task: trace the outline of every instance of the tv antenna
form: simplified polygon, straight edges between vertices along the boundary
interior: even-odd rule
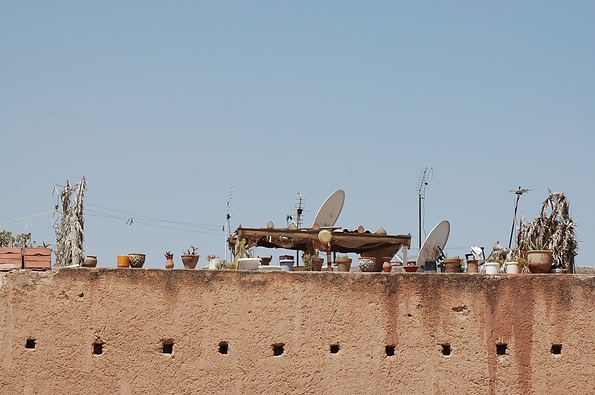
[[[288,215],[286,216],[286,220],[288,225],[292,224],[296,226],[297,228],[301,228],[303,222],[302,217],[304,212],[305,200],[302,195],[302,194],[298,192],[298,198],[295,199],[297,200],[296,207],[295,216],[293,215]],[[294,220],[295,217],[295,222]]]
[[[295,199],[297,200],[296,207],[296,219],[297,223],[296,224],[298,228],[301,228],[303,223],[302,218],[304,211],[305,200],[302,195],[302,194],[298,192],[298,198]]]
[[[419,239],[418,241],[419,249],[421,252],[422,240],[422,202],[425,197],[425,191],[428,184],[433,174],[433,167],[427,166],[421,171],[419,179],[417,188],[418,200],[418,228]]]
[[[511,232],[508,246],[509,250],[511,247],[513,236],[515,230],[516,224],[517,210],[520,197],[524,194],[532,190],[525,188],[521,188],[520,185],[518,189],[512,189],[509,191],[516,194],[516,196],[514,208],[514,213]]]

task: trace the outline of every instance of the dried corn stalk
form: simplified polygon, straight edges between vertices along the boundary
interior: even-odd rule
[[[529,223],[525,221],[524,217],[521,218],[519,229],[517,236],[517,244],[513,252],[513,256],[526,258],[527,252],[532,249],[540,249],[551,250],[553,253],[553,262],[556,267],[566,268],[570,274],[574,272],[574,259],[578,252],[578,241],[576,237],[575,230],[576,224],[569,216],[570,208],[568,199],[561,193],[557,193],[549,191],[549,195],[542,205],[541,211],[539,216]]]
[[[60,193],[60,204],[57,209],[60,215],[60,222],[55,226],[56,230],[56,262],[55,267],[63,267],[71,265],[80,265],[84,260],[85,253],[83,248],[84,232],[84,223],[83,208],[84,194],[86,190],[86,182],[84,176],[79,183],[71,186],[68,181]]]

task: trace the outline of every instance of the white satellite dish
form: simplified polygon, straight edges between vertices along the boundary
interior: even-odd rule
[[[427,243],[433,242],[435,246],[436,246],[443,250],[447,242],[449,236],[450,230],[450,224],[447,220],[443,220],[434,227],[424,242],[421,248],[417,258],[416,265],[421,266],[426,262],[422,262],[421,250],[422,252]]]
[[[329,227],[334,226],[341,212],[344,203],[345,197],[345,192],[342,190],[337,190],[328,197],[320,208],[315,218],[312,226],[317,223],[320,227]]]

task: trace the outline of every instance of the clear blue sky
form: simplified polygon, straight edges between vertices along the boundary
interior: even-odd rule
[[[32,232],[35,241],[55,242],[50,214],[15,223],[9,221],[51,211],[55,203],[54,186],[87,178],[85,250],[99,258],[99,266],[116,266],[116,255],[138,252],[147,253],[147,267],[164,267],[163,251],[173,250],[178,268],[180,253],[191,244],[199,246],[202,267],[206,254],[225,255],[223,231],[229,188],[232,184],[231,227],[264,227],[269,220],[282,227],[294,209],[298,191],[306,198],[305,224],[310,224],[323,201],[336,189],[345,189],[346,200],[338,225],[352,229],[361,225],[373,231],[382,226],[391,234],[413,234],[412,246],[417,247],[417,184],[422,168],[432,165],[434,172],[425,194],[425,231],[444,219],[451,221],[451,235],[446,250],[449,255],[464,255],[473,244],[490,248],[497,241],[507,245],[512,222],[514,195],[508,190],[522,186],[533,190],[521,198],[519,212],[533,220],[550,188],[568,196],[581,241],[577,265],[593,265],[595,230],[593,196],[595,101],[595,3],[590,1],[486,2],[363,1],[359,2],[295,1],[140,2],[136,1],[4,1],[0,3],[0,162],[1,166],[0,227],[15,233]],[[259,248],[257,255],[284,253]]]

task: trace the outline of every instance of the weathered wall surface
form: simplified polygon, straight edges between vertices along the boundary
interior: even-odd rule
[[[0,274],[0,394],[262,394],[423,394],[595,394],[595,361],[594,318],[595,276],[535,275],[494,276],[457,274],[408,274],[308,273],[119,269],[65,269],[47,272],[16,271]]]

